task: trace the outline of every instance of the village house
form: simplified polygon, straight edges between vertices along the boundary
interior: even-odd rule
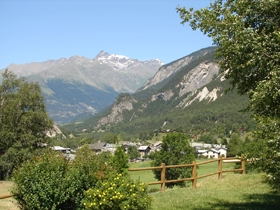
[[[71,148],[66,148],[59,146],[54,146],[51,148],[55,151],[59,151],[63,153],[70,153],[71,152]]]
[[[139,149],[138,150],[140,154],[140,158],[142,158],[146,155],[149,155],[151,150],[151,147],[149,146],[141,146],[137,148]]]
[[[225,145],[215,144],[207,144],[196,142],[190,142],[191,146],[197,151],[198,156],[202,156],[201,155],[208,158],[218,158],[220,156],[227,157],[227,149]]]
[[[93,150],[94,152],[99,153],[103,151],[105,146],[106,146],[107,143],[103,142],[97,142],[99,143],[90,144],[88,145],[89,149]]]
[[[70,149],[72,148],[66,148],[59,146],[53,146],[55,147],[50,147],[55,151],[57,151],[62,153],[65,157],[71,161],[73,161],[75,158],[75,154],[72,154],[76,152],[77,151]]]

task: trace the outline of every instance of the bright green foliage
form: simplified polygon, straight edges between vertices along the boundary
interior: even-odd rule
[[[85,196],[84,203],[85,209],[100,210],[146,210],[151,209],[152,199],[148,194],[147,189],[147,185],[138,181],[134,181],[127,175],[118,174],[109,178],[109,179],[99,183],[98,187],[86,191]]]
[[[138,150],[137,151],[137,147],[133,146],[129,146],[128,149],[128,153],[130,160],[133,160],[141,156],[140,155],[140,154]]]
[[[256,0],[252,1],[244,0],[217,0],[206,8],[194,11],[193,9],[177,8],[183,23],[189,22],[193,29],[199,29],[213,39],[214,44],[218,46],[216,53],[220,67],[226,74],[226,78],[230,80],[232,88],[236,88],[240,94],[248,94],[250,99],[250,105],[248,108],[254,112],[254,118],[259,122],[259,128],[256,133],[256,137],[267,142],[267,147],[264,168],[273,182],[273,186],[280,191],[280,184],[279,179],[280,151],[279,147],[280,143],[279,133],[280,115],[280,81],[280,0]]]
[[[155,166],[160,166],[162,162],[166,165],[174,165],[187,164],[191,163],[195,158],[194,151],[189,142],[186,136],[182,133],[177,133],[169,133],[167,136],[163,137],[163,141],[162,143],[161,150],[155,153],[153,163],[150,165]],[[166,180],[173,180],[181,178],[187,178],[191,177],[191,167],[185,167],[183,168],[176,168],[166,169],[166,175],[165,173]],[[161,180],[161,170],[153,170],[156,179]],[[168,187],[172,187],[175,185],[185,186],[184,182],[181,183],[167,183],[166,186]]]
[[[116,169],[118,173],[127,173],[127,171],[129,167],[128,160],[129,160],[128,156],[125,152],[124,146],[118,146],[115,152],[114,151],[114,155],[111,160],[112,167]]]
[[[227,147],[228,151],[227,149],[227,156],[230,157],[237,157],[235,156],[239,155],[239,152],[242,147],[243,147],[242,142],[239,135],[237,134],[232,134],[232,135]]]
[[[116,142],[117,144],[117,138],[119,138],[115,135],[111,133],[107,133],[106,135],[101,138],[102,142],[111,143],[115,144]]]
[[[262,149],[266,151],[266,152],[262,154],[261,158],[262,164],[263,162],[264,169],[268,176],[267,176],[269,181],[274,188],[278,191],[280,191],[280,121],[278,117],[278,119],[267,117],[263,117],[262,119],[258,119],[260,123],[259,124],[259,128],[256,132],[256,135],[259,137],[260,141],[266,140],[266,143],[267,147],[263,148]]]
[[[49,119],[47,114],[43,96],[40,87],[38,83],[30,83],[23,78],[17,79],[16,75],[6,70],[2,73],[3,79],[2,83],[0,86],[0,99],[1,103],[0,108],[0,179],[9,176],[14,168],[20,165],[24,160],[29,159],[33,156],[38,154],[42,148],[42,144],[47,143],[49,139],[45,132],[53,128],[53,122]]]
[[[63,209],[72,210],[84,209],[83,203],[81,202],[84,197],[84,191],[95,187],[98,181],[106,179],[109,173],[114,173],[114,170],[106,165],[96,154],[90,151],[86,146],[76,152],[76,157],[73,162],[69,162],[62,154],[53,152],[51,151],[33,160],[30,160],[23,163],[21,168],[17,169],[13,175],[13,178],[16,185],[13,191],[14,196],[20,208],[32,210],[38,209],[53,210]]]
[[[63,209],[63,205],[67,204],[71,210],[72,203],[66,201],[69,200],[70,202],[71,190],[71,184],[66,175],[68,173],[69,167],[68,161],[63,157],[59,155],[51,154],[53,155],[45,155],[40,157],[40,159],[30,160],[24,163],[22,167],[15,172],[14,176],[14,180],[16,187],[13,191],[14,197],[17,201],[20,208],[23,209],[54,209]]]

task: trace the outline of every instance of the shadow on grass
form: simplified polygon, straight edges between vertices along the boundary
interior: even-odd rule
[[[245,202],[231,202],[217,199],[207,204],[212,207],[210,209],[214,209],[233,210],[279,210],[280,208],[280,194],[275,194],[272,193],[268,194],[256,194],[244,195],[244,198]],[[205,208],[201,207],[203,208],[197,208],[194,210],[204,210],[209,209],[209,208],[210,207]]]

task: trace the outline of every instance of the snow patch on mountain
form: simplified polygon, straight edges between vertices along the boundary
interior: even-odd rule
[[[163,66],[161,65],[165,64],[158,59],[152,59],[148,61],[141,61],[136,59],[132,59],[126,56],[113,54],[110,54],[104,51],[101,51],[94,59],[98,60],[98,62],[102,64],[106,64],[112,67],[113,67],[114,70],[119,71],[123,71],[134,66],[137,66],[149,63],[149,64],[154,65]]]

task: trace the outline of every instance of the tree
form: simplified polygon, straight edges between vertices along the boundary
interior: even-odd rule
[[[103,161],[108,159],[91,151],[88,146],[84,146],[77,151],[74,161],[69,161],[63,154],[50,150],[47,151],[38,158],[26,161],[18,169],[14,170],[13,176],[13,180],[15,184],[14,188],[12,192],[17,203],[20,209],[49,209],[72,210],[79,210],[84,209],[84,205],[82,201],[85,197],[85,191],[97,187],[98,183],[103,183],[103,181],[116,174],[112,167]]]
[[[13,169],[21,164],[24,160],[29,159],[40,152],[44,143],[47,143],[49,139],[45,132],[53,129],[53,122],[49,119],[44,102],[44,99],[40,87],[38,83],[29,83],[26,79],[22,78],[18,79],[15,74],[7,70],[2,73],[3,79],[2,83],[0,86],[0,161],[0,179],[10,175]]]
[[[101,138],[102,141],[108,143],[113,143],[113,144],[117,143],[117,138],[119,138],[115,135],[111,133],[107,133],[106,135]]]
[[[280,97],[280,31],[280,0],[256,0],[252,1],[244,0],[217,0],[213,3],[211,3],[209,7],[194,11],[191,7],[188,11],[185,7],[177,7],[177,12],[179,12],[182,20],[182,24],[189,22],[192,29],[199,29],[213,39],[213,43],[219,47],[216,50],[216,55],[219,64],[227,79],[229,79],[231,85],[230,90],[236,88],[240,94],[248,95],[250,99],[250,104],[247,109],[253,111],[254,117],[257,121],[259,125],[255,137],[266,140],[267,146],[267,151],[264,157],[264,169],[270,178],[272,185],[275,189],[280,190],[280,169],[279,171],[280,159],[279,155],[280,149],[280,103],[279,105]]]
[[[182,133],[177,133],[168,133],[163,139],[161,150],[155,153],[153,161],[151,165],[154,166],[160,166],[162,162],[167,165],[171,165],[186,164],[191,163],[195,159],[194,152],[193,148],[191,147],[189,142],[186,136]],[[165,176],[167,180],[172,180],[182,178],[186,178],[191,177],[191,168],[185,168],[177,168],[167,169]],[[161,171],[157,170],[153,171],[156,179],[161,180]],[[185,186],[183,182],[179,183],[167,183],[166,186],[168,187],[172,187],[175,185]]]
[[[242,142],[239,135],[235,133],[233,135],[232,133],[231,140],[230,138],[229,143],[227,147],[228,148],[227,155],[229,157],[236,157],[234,156],[240,155],[239,152],[243,145],[242,146]]]
[[[111,160],[111,165],[112,163],[113,168],[115,168],[118,173],[122,173],[123,174],[127,173],[127,171],[129,167],[128,160],[128,156],[125,152],[124,146],[122,144],[120,147],[119,145],[114,153],[114,155]]]
[[[133,160],[141,156],[140,155],[140,154],[138,150],[137,151],[137,147],[133,146],[129,146],[128,149],[128,153],[130,160]]]

